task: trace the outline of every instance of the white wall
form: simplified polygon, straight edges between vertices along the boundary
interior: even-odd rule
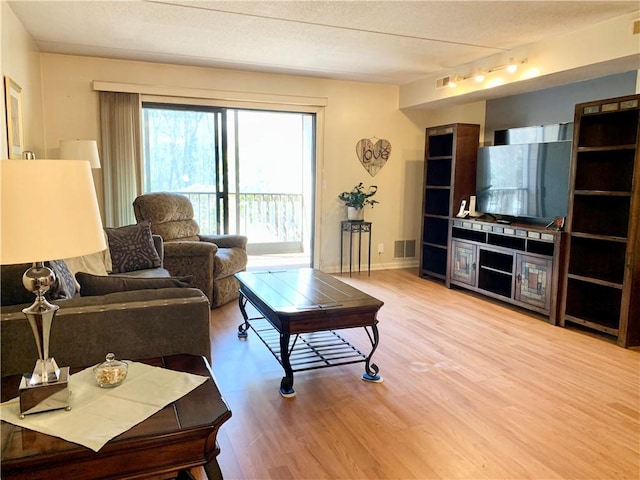
[[[485,118],[486,101],[477,102],[440,109],[428,110],[427,127],[457,123],[468,123],[477,124],[481,125],[480,136],[482,140]]]
[[[44,133],[40,62],[39,51],[32,38],[26,31],[7,3],[3,0],[0,4],[1,38],[1,55],[0,59],[3,77],[9,77],[22,88],[23,104],[24,150],[30,150],[36,153],[37,158],[44,158]],[[2,109],[1,122],[3,126],[0,144],[0,159],[8,158],[6,130],[6,115],[3,82],[2,91]]]
[[[319,268],[329,272],[339,270],[339,221],[346,218],[345,206],[336,198],[340,192],[350,189],[359,182],[378,185],[379,191],[376,197],[380,204],[366,212],[366,218],[373,222],[372,269],[417,265],[417,258],[398,260],[392,258],[393,240],[419,240],[422,166],[424,145],[424,130],[430,113],[425,111],[399,111],[398,106],[398,87],[312,78],[227,70],[42,53],[41,58],[46,135],[46,153],[57,158],[59,140],[65,138],[99,139],[98,94],[92,90],[92,81],[98,81],[159,86],[177,91],[193,89],[232,91],[250,98],[256,94],[319,97],[328,99],[324,112],[324,127],[319,136],[319,168],[317,172],[318,200],[316,207],[317,226],[315,244]],[[393,152],[385,166],[373,179],[361,165],[355,153],[355,145],[360,139],[374,137],[390,140]],[[385,243],[385,252],[380,259],[374,250],[378,243]]]

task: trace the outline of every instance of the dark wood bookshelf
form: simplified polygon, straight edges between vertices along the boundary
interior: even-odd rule
[[[470,196],[475,195],[477,149],[479,145],[480,125],[458,123],[426,128],[423,200],[421,214],[421,240],[419,274],[422,278],[429,277],[445,281],[447,269],[449,243],[449,219],[456,214],[463,199],[469,200]]]
[[[612,336],[621,347],[640,346],[640,162],[638,153],[640,149],[640,94],[577,104],[575,108],[574,132],[567,231],[569,235],[564,270],[564,283],[560,323],[564,326],[574,324]]]

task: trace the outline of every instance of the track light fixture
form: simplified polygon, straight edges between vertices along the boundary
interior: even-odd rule
[[[474,79],[476,83],[481,83],[485,81],[486,75],[503,70],[511,74],[515,73],[520,65],[527,63],[527,58],[517,61],[516,62],[512,56],[508,63],[496,66],[486,70],[478,70],[463,76],[456,74],[452,75],[447,85],[451,88],[456,88],[460,82],[472,78]]]
[[[506,67],[506,70],[507,72],[512,74],[516,72],[518,68],[518,66],[514,61],[512,57],[509,61],[509,62]]]
[[[508,64],[500,65],[492,68],[487,72],[491,73],[502,70],[506,70],[507,72],[512,74],[515,73],[520,65],[527,63],[528,60],[526,58],[522,60],[518,61],[514,61],[514,59],[510,58]]]

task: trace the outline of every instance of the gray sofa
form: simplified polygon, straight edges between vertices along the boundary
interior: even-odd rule
[[[193,288],[166,288],[113,293],[102,296],[82,297],[52,302],[60,306],[52,326],[50,340],[50,352],[60,366],[79,367],[93,365],[104,361],[106,353],[112,352],[120,359],[140,359],[182,353],[204,356],[210,361],[209,301],[200,290]],[[21,310],[30,304],[2,307],[0,317],[0,371],[2,376],[31,372],[38,357],[33,334],[26,318]]]
[[[93,365],[103,361],[107,353],[112,352],[120,359],[140,359],[182,353],[187,353],[206,357],[210,362],[210,326],[209,321],[210,307],[208,299],[198,288],[153,288],[118,292],[94,296],[77,295],[72,298],[55,300],[51,302],[60,306],[53,323],[50,339],[50,353],[61,366],[79,367]],[[23,272],[27,268],[2,266],[0,270],[2,277],[2,306],[0,310],[0,376],[32,372],[38,355],[33,335],[22,309],[29,306],[35,297],[30,293],[26,303],[20,275],[16,275],[17,269]],[[144,277],[148,278],[167,277],[169,273],[161,266],[148,271],[138,270],[133,272],[119,273],[117,277]],[[162,240],[154,237],[158,252],[162,258]],[[11,301],[11,292],[15,292],[15,302]]]

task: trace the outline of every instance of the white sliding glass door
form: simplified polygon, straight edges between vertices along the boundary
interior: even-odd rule
[[[305,253],[312,255],[313,182],[315,139],[315,115],[306,113],[220,108],[151,103],[144,102],[143,107],[144,173],[144,191],[170,191],[187,195],[193,203],[196,217],[203,233],[211,234],[234,233],[247,235],[249,241],[248,250],[250,254]]]

